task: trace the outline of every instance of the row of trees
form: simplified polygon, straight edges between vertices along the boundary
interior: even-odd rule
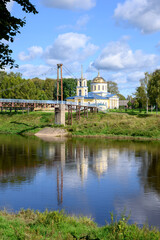
[[[160,70],[157,70],[150,74],[146,73],[145,74],[145,78],[140,80],[140,86],[136,88],[136,92],[134,94],[135,96],[132,102],[135,108],[146,108],[147,112],[148,110],[148,106],[153,107],[157,109],[160,108]]]
[[[47,100],[52,100],[57,98],[56,80],[54,79],[46,78],[46,80],[38,79],[40,78],[29,79],[27,80],[22,78],[22,75],[18,73],[14,73],[12,72],[8,74],[5,72],[1,71],[0,74],[0,98],[24,99],[28,99]],[[76,91],[76,81],[77,80],[69,78],[71,79],[63,79],[64,97],[65,99],[71,95],[75,95]]]
[[[57,99],[57,92],[56,79],[46,78],[46,80],[39,79],[39,78],[28,79],[28,80],[22,78],[22,75],[19,73],[14,73],[12,72],[7,74],[6,72],[2,71],[0,73],[0,98],[24,99],[28,99],[47,100],[53,100]],[[76,89],[77,83],[76,79],[70,78],[66,78],[68,79],[63,79],[63,88],[64,100],[68,97],[76,95]],[[120,98],[120,99],[124,99],[124,96],[120,94],[119,93],[118,87],[116,83],[110,81],[109,83],[108,81],[108,88],[111,93],[119,94]],[[88,87],[89,92],[91,88],[91,80],[87,81]]]

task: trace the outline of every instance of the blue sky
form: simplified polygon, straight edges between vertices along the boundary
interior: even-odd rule
[[[103,0],[32,0],[31,1],[40,13],[36,15],[30,14],[24,14],[19,6],[12,0],[8,6],[13,15],[20,17],[26,16],[26,23],[25,27],[21,29],[21,34],[17,35],[14,42],[11,46],[14,52],[13,57],[19,65],[18,71],[22,73],[24,78],[29,78],[38,77],[42,78],[51,77],[56,77],[56,63],[62,63],[72,74],[65,70],[63,72],[65,77],[80,77],[81,64],[83,64],[84,71],[84,75],[88,80],[94,78],[99,70],[101,75],[107,80],[115,81],[118,85],[121,93],[126,96],[129,94],[134,93],[135,89],[139,84],[139,80],[144,77],[144,72],[151,72],[160,67],[160,0],[113,0],[111,1]]]

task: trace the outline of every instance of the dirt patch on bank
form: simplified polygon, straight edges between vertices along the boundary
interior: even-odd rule
[[[64,137],[68,136],[68,134],[67,130],[60,128],[53,128],[47,127],[45,128],[44,128],[35,134],[36,136],[40,137],[44,136],[53,137]]]

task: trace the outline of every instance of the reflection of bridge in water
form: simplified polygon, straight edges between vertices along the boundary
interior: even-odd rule
[[[84,117],[87,117],[88,119],[88,111],[93,112],[91,113],[97,112],[98,108],[96,105],[86,104],[80,104],[64,101],[40,100],[36,100],[16,99],[0,99],[0,107],[2,112],[4,108],[5,109],[10,110],[10,112],[14,109],[15,111],[20,110],[25,111],[23,110],[28,110],[28,114],[30,109],[32,111],[33,111],[38,108],[43,108],[47,110],[47,109],[51,108],[55,109],[55,124],[61,125],[65,125],[65,113],[67,109],[68,111],[68,124],[72,125],[72,112],[73,110],[76,111],[76,119],[79,120],[80,120],[80,113],[83,112],[84,112]]]

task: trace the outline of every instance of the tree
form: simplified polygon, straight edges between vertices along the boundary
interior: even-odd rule
[[[56,80],[54,79],[47,78],[44,82],[44,90],[48,100],[53,100],[54,98],[53,93],[54,95],[54,90],[56,86]]]
[[[160,70],[156,70],[156,71],[149,75],[148,86],[148,95],[150,102],[152,106],[156,106],[157,111],[160,106]]]
[[[18,66],[14,64],[15,61],[16,60],[12,59],[11,55],[13,51],[10,49],[8,44],[4,43],[4,39],[5,40],[9,43],[14,41],[14,37],[15,37],[17,33],[20,33],[20,27],[23,27],[25,24],[26,23],[25,18],[21,19],[10,15],[12,14],[7,10],[7,3],[10,1],[8,0],[1,0],[0,3],[0,69],[3,69],[6,65],[10,65],[10,68],[13,68],[13,66]],[[34,5],[31,4],[29,0],[13,0],[16,2],[22,7],[22,11],[26,12],[27,13],[34,13],[34,14],[38,13],[34,6]]]
[[[93,81],[89,80],[87,82],[88,92],[91,92],[91,82]]]
[[[119,100],[126,100],[126,99],[122,94],[118,93],[117,95],[119,98]]]
[[[77,80],[72,78],[67,78],[69,79],[63,79],[63,98],[65,101],[67,97],[70,97],[76,95]],[[57,99],[57,87],[55,87],[54,92],[54,99]],[[59,92],[61,95],[61,89],[60,87],[60,92]]]
[[[148,103],[147,99],[148,101],[147,91],[146,86],[147,88],[147,79],[145,78],[143,79],[141,79],[140,82],[140,86],[136,88],[136,90],[135,94],[134,94],[139,104],[140,109],[141,108],[145,108],[145,107],[147,108]]]
[[[108,92],[110,92],[112,94],[118,94],[119,92],[117,83],[116,83],[112,81],[108,81],[107,84],[108,82]]]

